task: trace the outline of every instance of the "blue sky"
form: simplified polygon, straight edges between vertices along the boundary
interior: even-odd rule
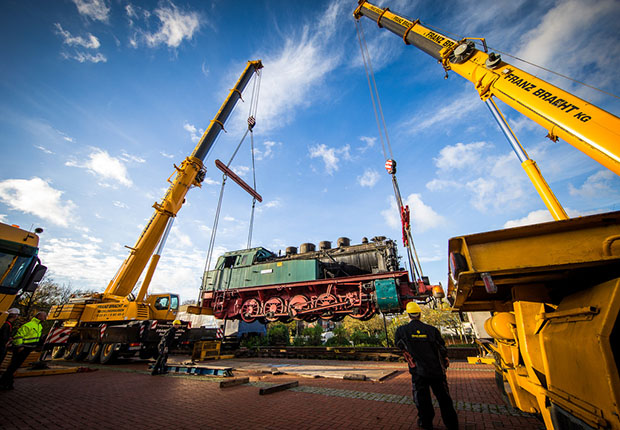
[[[190,152],[249,60],[261,59],[264,64],[255,135],[257,184],[264,201],[257,207],[253,243],[277,252],[285,247],[348,236],[356,244],[364,237],[383,235],[400,240],[400,229],[375,123],[352,16],[356,1],[132,1],[110,0],[23,1],[5,0],[0,6],[1,53],[0,116],[0,221],[27,227],[43,226],[40,255],[55,280],[76,288],[104,290],[153,211],[152,204],[163,197],[167,179]],[[445,81],[443,69],[430,57],[364,18],[362,24],[369,46],[398,171],[401,192],[412,210],[413,234],[426,276],[447,284],[447,242],[450,237],[551,219],[473,86],[454,73]],[[619,95],[617,72],[620,67],[620,3],[613,0],[585,1],[397,1],[379,3],[459,36],[485,37],[490,46]],[[150,291],[176,291],[186,300],[197,297],[222,177],[213,163],[216,158],[227,162],[241,137],[249,107],[250,91],[245,92],[246,103],[240,103],[207,159],[207,179],[201,189],[190,190],[173,228]],[[528,154],[534,159],[570,216],[620,210],[620,179],[566,143],[548,141],[544,129],[500,103]],[[226,187],[215,252],[245,248],[252,199],[230,180]],[[534,73],[618,116],[620,100],[538,70]],[[232,164],[234,170],[251,183],[249,140]]]

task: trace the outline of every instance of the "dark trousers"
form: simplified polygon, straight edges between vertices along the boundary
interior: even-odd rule
[[[12,388],[13,384],[14,374],[17,370],[23,363],[31,352],[34,351],[34,348],[24,347],[20,347],[16,348],[14,347],[12,351],[13,353],[10,363],[6,370],[0,379],[0,388]]]
[[[160,351],[151,373],[153,375],[162,374],[167,372],[166,368],[168,355],[167,351]]]
[[[449,392],[446,376],[433,378],[418,376],[420,375],[412,375],[413,398],[418,411],[418,425],[424,429],[433,429],[433,419],[435,415],[434,408],[432,402],[430,390],[432,390],[439,404],[440,409],[443,422],[448,430],[454,430],[458,429],[458,418],[451,398]]]

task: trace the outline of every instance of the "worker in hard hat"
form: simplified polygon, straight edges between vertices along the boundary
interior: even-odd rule
[[[177,319],[173,321],[173,325],[164,333],[158,345],[158,356],[152,370],[151,374],[155,375],[167,373],[167,360],[169,351],[174,345],[176,341],[177,332],[181,327],[181,321]]]
[[[458,418],[449,393],[446,375],[446,370],[449,365],[445,343],[438,329],[420,321],[421,309],[419,305],[412,301],[407,304],[406,310],[411,322],[401,326],[396,330],[395,337],[396,345],[402,350],[409,365],[409,370],[412,376],[413,399],[418,411],[418,425],[423,429],[432,429],[435,412],[432,403],[430,391],[432,390],[439,404],[444,425],[450,430],[458,429]]]
[[[14,328],[15,322],[20,314],[20,310],[16,308],[12,308],[7,311],[7,316],[5,321],[0,329],[0,365],[1,365],[6,355],[7,350],[12,338],[11,338]]]
[[[28,357],[30,353],[34,352],[40,341],[42,333],[42,323],[47,319],[47,313],[43,311],[38,311],[30,321],[22,325],[17,331],[12,342],[12,357],[8,367],[0,378],[0,390],[13,390],[13,384],[14,374]]]

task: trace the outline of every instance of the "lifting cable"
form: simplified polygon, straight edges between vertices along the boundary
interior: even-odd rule
[[[251,153],[252,161],[253,183],[254,189],[256,189],[256,181],[254,155],[254,148],[253,129],[256,123],[256,118],[258,103],[258,97],[260,90],[261,73],[258,69],[253,84],[253,88],[251,97],[247,122],[247,128],[226,166],[229,168],[249,132],[251,139]],[[210,265],[213,254],[219,220],[222,206],[224,190],[228,175],[223,173],[222,178],[222,182],[217,206],[208,250],[203,273],[206,273]],[[253,197],[248,240],[248,248],[250,247],[253,228],[254,214],[256,197]],[[203,283],[206,281],[203,278]]]
[[[378,90],[371,63],[370,55],[364,34],[361,22],[356,20],[357,35],[371,96],[373,108],[379,132],[379,136],[383,150],[383,155],[386,160],[385,167],[391,177],[402,226],[403,240],[403,244],[407,250],[409,264],[412,275],[416,280],[420,280],[424,277],[418,255],[413,240],[410,225],[410,214],[408,205],[403,204],[396,176],[396,163],[394,159],[383,112],[379,96]]]

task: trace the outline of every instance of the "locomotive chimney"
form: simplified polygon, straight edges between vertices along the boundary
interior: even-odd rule
[[[331,249],[331,241],[321,241],[319,244],[319,249],[322,250],[327,250]]]
[[[350,246],[350,239],[346,237],[340,237],[339,239],[338,237],[337,243],[338,247],[345,247]]]

